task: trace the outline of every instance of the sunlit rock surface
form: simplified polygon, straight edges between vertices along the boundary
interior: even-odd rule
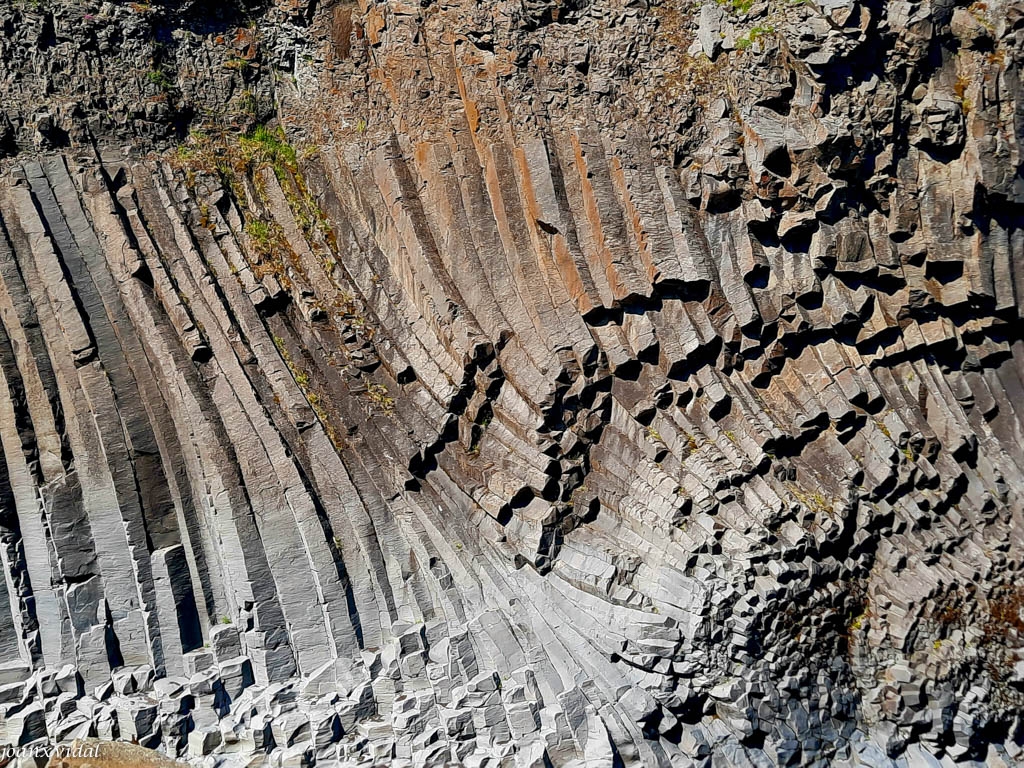
[[[641,0],[227,3],[12,1],[0,10],[0,590],[0,744],[121,738],[203,766],[529,766],[1018,765],[1024,741],[1024,589],[1020,586],[1024,449],[1024,178],[1022,174],[1024,11],[1019,3],[709,1],[705,6]]]

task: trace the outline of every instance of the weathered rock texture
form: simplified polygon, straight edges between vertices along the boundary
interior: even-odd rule
[[[0,185],[0,589],[0,744],[94,736],[136,741],[201,765],[689,766],[1018,764],[1024,739],[1024,590],[1020,586],[1024,452],[1024,180],[1022,172],[1024,10],[998,0],[966,6],[922,0],[678,4],[614,0],[529,0],[243,4],[38,2],[0,8],[0,146],[8,156]]]

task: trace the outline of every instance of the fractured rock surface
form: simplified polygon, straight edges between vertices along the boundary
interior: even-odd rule
[[[1010,2],[661,3],[532,1],[230,4],[215,14],[192,2],[94,3],[53,1],[0,8],[0,154],[0,550],[0,744],[120,738],[205,766],[520,766],[1017,765],[1024,753],[1024,593],[1020,580],[1024,437],[1024,177],[1022,173],[1024,9]]]

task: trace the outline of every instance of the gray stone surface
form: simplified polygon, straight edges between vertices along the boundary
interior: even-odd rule
[[[945,5],[927,0],[680,3],[623,0],[372,3],[14,0],[0,9],[0,746],[92,737],[136,742],[199,766],[1012,766],[1024,760],[1024,592],[1022,588],[1024,191],[1021,155],[1024,10],[1010,0]]]

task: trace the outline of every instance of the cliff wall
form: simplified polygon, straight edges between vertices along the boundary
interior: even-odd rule
[[[1024,627],[1022,590],[1024,186],[1022,173],[1024,9],[1011,2],[731,2],[685,5],[628,0],[238,4],[42,2],[0,8],[0,425],[0,589],[0,744],[92,735],[138,741],[204,765],[742,766],[753,765],[1014,765],[1021,758]]]

